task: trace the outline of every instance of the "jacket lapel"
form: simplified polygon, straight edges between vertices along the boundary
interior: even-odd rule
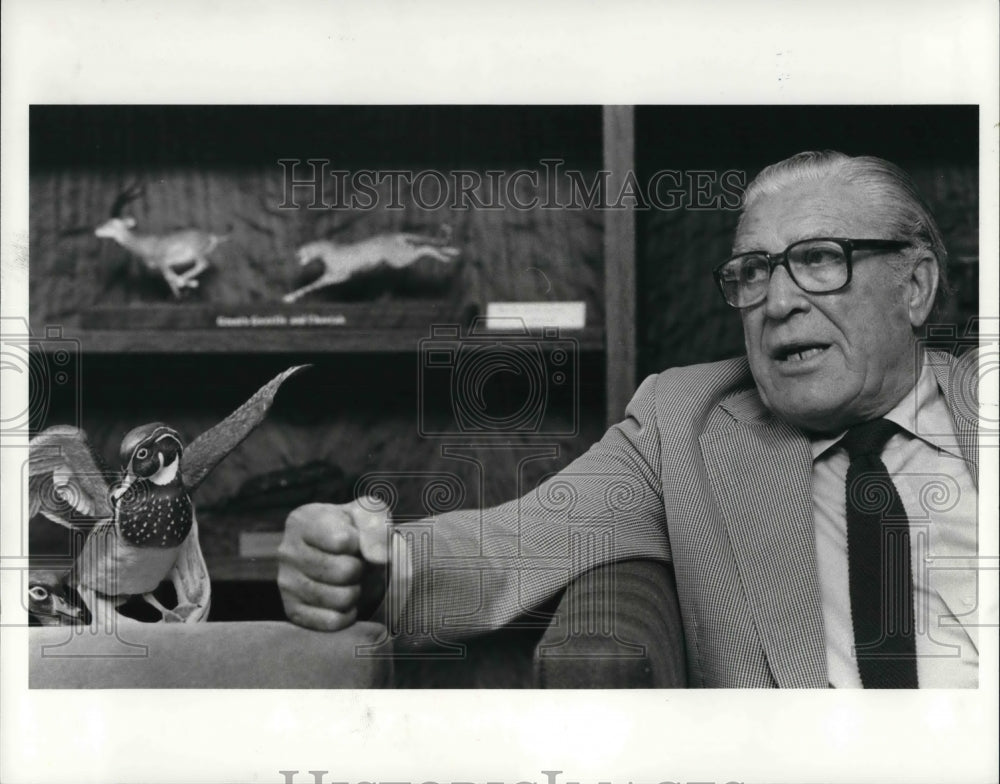
[[[808,440],[799,432],[768,414],[754,389],[730,397],[720,405],[735,419],[705,432],[700,439],[710,484],[723,516],[754,619],[772,673],[779,687],[827,687],[826,648],[816,559],[815,528],[811,486],[811,457]]]
[[[699,438],[711,487],[725,521],[742,581],[772,674],[780,687],[824,687],[828,685],[825,638],[815,548],[815,527],[811,482],[811,455],[807,437],[770,415],[753,388],[730,396],[719,404],[733,419],[708,430]],[[957,359],[940,352],[928,352],[932,368],[952,414],[959,446],[974,479],[978,483],[978,413],[969,403],[979,398],[970,385],[977,381],[978,352],[971,351]]]

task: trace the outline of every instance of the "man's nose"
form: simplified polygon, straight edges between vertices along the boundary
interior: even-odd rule
[[[809,310],[810,302],[804,291],[795,283],[785,266],[778,266],[773,271],[769,281],[766,303],[766,315],[772,319],[783,319],[795,312]]]

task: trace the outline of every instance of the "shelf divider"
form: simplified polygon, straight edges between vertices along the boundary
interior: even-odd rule
[[[607,402],[606,415],[608,425],[620,421],[623,417],[626,405],[635,391],[636,357],[636,228],[634,210],[627,209],[604,209],[604,247],[605,333]],[[635,169],[634,107],[629,105],[604,106],[603,113],[603,130],[604,168],[611,173],[607,180],[609,199],[616,198],[623,186],[627,175]]]

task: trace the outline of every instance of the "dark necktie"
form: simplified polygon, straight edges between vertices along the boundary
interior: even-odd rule
[[[917,678],[912,577],[908,520],[901,499],[880,456],[887,441],[900,428],[891,421],[878,419],[852,427],[841,441],[850,458],[846,481],[847,538],[851,608],[856,657],[863,686],[867,688],[917,688]]]

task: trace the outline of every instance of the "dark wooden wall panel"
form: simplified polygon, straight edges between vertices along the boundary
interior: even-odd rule
[[[302,304],[373,298],[385,306],[394,298],[440,299],[457,314],[500,300],[584,300],[590,324],[600,325],[604,311],[600,217],[588,210],[422,210],[411,204],[404,210],[381,209],[347,212],[337,210],[281,209],[283,182],[279,166],[246,171],[148,170],[135,177],[147,182],[146,195],[129,206],[140,233],[160,233],[191,226],[230,236],[209,257],[213,269],[202,275],[199,290],[185,297],[185,302],[229,305],[271,303],[319,274],[318,262],[302,271],[294,260],[297,246],[320,238],[352,243],[383,232],[410,231],[436,236],[444,223],[452,228],[452,243],[461,249],[461,256],[449,265],[423,259],[408,271],[366,276],[361,285],[346,285],[309,295]],[[30,311],[35,328],[54,323],[75,324],[83,310],[96,306],[170,303],[172,298],[166,284],[119,244],[93,235],[93,228],[103,222],[123,180],[103,171],[87,170],[69,173],[45,172],[31,176]]]
[[[676,171],[683,177],[702,171],[719,178],[727,171],[740,172],[748,184],[764,166],[804,150],[837,149],[851,155],[876,155],[892,161],[910,172],[939,222],[951,259],[950,279],[954,292],[941,321],[954,324],[960,333],[978,310],[979,219],[978,176],[978,114],[976,106],[833,106],[811,107],[783,106],[636,107],[636,166],[643,181],[662,169]],[[738,214],[734,208],[693,209],[690,192],[676,209],[638,212],[637,291],[637,330],[639,378],[670,367],[720,359],[744,353],[739,315],[721,300],[710,271],[729,256]],[[714,187],[713,195],[722,196],[721,187]]]
[[[395,199],[404,209],[390,209],[389,181],[382,184],[376,209],[311,208],[309,191],[299,188],[286,195],[284,159],[303,162],[292,172],[297,179],[308,179],[307,159],[327,161],[327,170],[439,172],[449,178],[457,169],[480,173],[484,181],[476,195],[490,202],[487,172],[542,171],[542,159],[559,159],[591,180],[601,164],[600,107],[121,107],[33,106],[30,119],[31,318],[36,327],[54,321],[72,324],[81,311],[91,306],[165,302],[171,299],[166,286],[113,241],[92,236],[121,188],[135,181],[146,184],[145,196],[129,205],[139,232],[158,233],[189,226],[231,235],[211,256],[213,267],[191,301],[218,304],[275,302],[319,271],[319,266],[300,271],[293,256],[298,245],[318,239],[352,242],[380,233],[405,230],[435,234],[447,223],[462,254],[451,266],[422,260],[413,271],[370,277],[357,286],[317,293],[311,301],[416,297],[444,300],[459,314],[493,300],[584,300],[590,325],[601,326],[604,312],[601,217],[596,210],[519,209],[504,197],[502,209],[471,209],[450,203],[426,210],[406,190]],[[326,177],[323,195],[328,206],[338,202],[333,176]],[[519,197],[545,196],[522,178]],[[427,188],[424,201],[433,201],[433,187]]]

